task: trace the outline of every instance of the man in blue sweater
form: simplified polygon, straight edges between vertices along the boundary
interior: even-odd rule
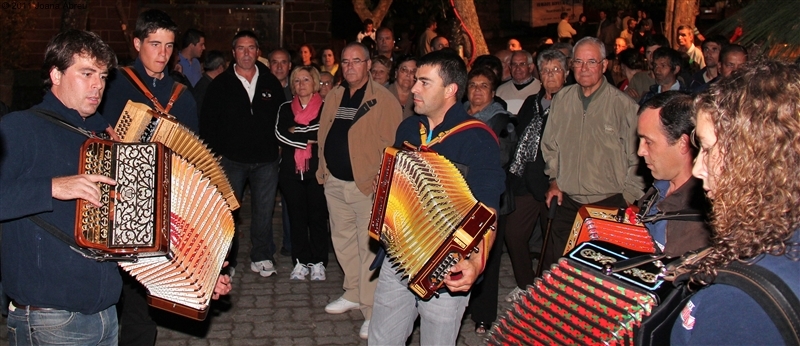
[[[116,59],[111,49],[94,33],[72,30],[58,34],[46,48],[44,67],[50,78],[44,83],[48,90],[41,103],[29,110],[7,114],[0,123],[0,221],[3,230],[2,255],[3,287],[12,300],[8,318],[9,344],[53,344],[66,341],[73,344],[116,345],[118,329],[115,305],[121,292],[121,280],[116,263],[87,259],[34,223],[29,217],[36,216],[68,235],[73,236],[77,199],[83,199],[100,207],[100,193],[97,183],[116,184],[112,179],[98,175],[78,175],[80,147],[87,137],[79,132],[47,120],[42,110],[76,128],[100,134],[109,128],[108,122],[96,112],[102,96],[108,71],[116,65]]]

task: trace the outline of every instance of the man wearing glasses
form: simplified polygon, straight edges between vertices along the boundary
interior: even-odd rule
[[[398,101],[386,88],[372,81],[369,72],[372,63],[367,49],[362,43],[354,42],[347,45],[342,52],[340,64],[344,79],[343,83],[329,92],[322,110],[318,135],[319,153],[319,165],[316,175],[319,183],[324,185],[330,219],[332,241],[337,259],[344,273],[343,295],[326,306],[325,311],[332,314],[339,314],[351,310],[360,309],[365,319],[358,336],[367,340],[377,278],[370,266],[376,255],[378,244],[370,239],[368,227],[374,193],[373,182],[379,171],[384,149],[394,143],[395,132],[402,119],[402,110]]]
[[[557,197],[558,206],[544,253],[543,268],[547,268],[562,255],[578,208],[586,204],[620,207],[624,207],[643,195],[644,184],[642,178],[636,174],[639,162],[637,154],[637,104],[623,92],[608,83],[603,76],[608,64],[605,48],[602,42],[592,37],[587,37],[577,42],[573,50],[572,70],[578,84],[565,87],[552,100],[550,112],[542,139],[542,154],[546,164],[545,172],[550,178],[550,186],[545,195],[546,202]]]
[[[541,83],[533,75],[534,64],[532,55],[528,52],[523,50],[513,52],[511,59],[510,66],[512,79],[498,87],[496,94],[507,103],[507,110],[516,116],[525,99],[529,96],[538,93],[541,87]]]

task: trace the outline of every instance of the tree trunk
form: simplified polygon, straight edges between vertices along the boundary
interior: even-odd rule
[[[358,15],[362,21],[362,22],[368,18],[372,20],[375,28],[378,28],[388,11],[391,4],[392,4],[393,0],[379,0],[379,2],[375,9],[371,11],[368,7],[365,0],[352,0],[354,7],[355,11]]]
[[[70,29],[87,30],[87,25],[89,10],[89,0],[74,0],[70,2],[64,2],[64,4],[69,4],[72,6],[63,6],[62,14],[61,29],[62,32]]]
[[[455,10],[462,21],[468,35],[471,35],[473,41],[472,44],[471,56],[464,57],[468,59],[468,63],[471,64],[477,56],[489,54],[489,50],[482,32],[478,18],[477,12],[475,7],[474,0],[454,0]]]
[[[678,48],[677,37],[677,28],[683,25],[689,26],[693,28],[695,27],[695,21],[696,17],[699,13],[699,0],[667,0],[667,12],[665,34],[670,41],[673,48]]]

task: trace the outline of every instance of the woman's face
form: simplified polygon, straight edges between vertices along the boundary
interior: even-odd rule
[[[707,192],[707,196],[713,199],[716,186],[716,181],[721,169],[721,162],[722,156],[719,149],[713,123],[707,112],[699,111],[697,115],[697,120],[693,142],[699,147],[698,154],[693,167],[692,172],[693,176],[703,181],[703,189]]]
[[[560,90],[564,86],[568,72],[561,64],[558,60],[544,61],[539,72],[543,86],[548,93],[552,94]]]
[[[294,88],[295,96],[300,97],[306,97],[311,95],[314,91],[314,82],[313,78],[308,71],[302,70],[298,70],[294,77],[292,81]]]
[[[405,90],[409,90],[413,87],[415,80],[415,76],[417,68],[415,61],[407,61],[400,64],[396,72],[396,83],[399,88]]]
[[[389,80],[389,69],[384,65],[380,63],[373,63],[370,71],[374,81],[382,85],[386,84]]]
[[[495,92],[492,88],[492,82],[485,76],[481,75],[477,75],[469,80],[467,87],[467,93],[470,106],[478,109],[482,109],[491,103],[493,100]]]
[[[325,49],[322,54],[322,58],[323,60],[322,62],[324,66],[328,66],[329,67],[334,65],[335,61],[334,55],[332,50],[328,49]]]
[[[311,64],[312,54],[310,50],[307,46],[302,46],[300,49],[301,57],[303,65],[306,66]]]

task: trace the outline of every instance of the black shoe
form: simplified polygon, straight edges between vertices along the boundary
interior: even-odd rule
[[[476,322],[476,324],[475,333],[480,335],[485,334],[488,330],[486,323],[482,322]]]
[[[289,257],[291,256],[291,252],[284,247],[282,247],[279,252],[280,254],[280,255]]]

